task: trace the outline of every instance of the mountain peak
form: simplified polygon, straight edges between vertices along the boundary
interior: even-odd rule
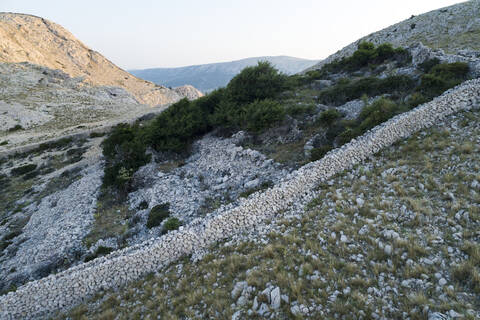
[[[53,69],[59,69],[73,77],[83,77],[85,82],[94,85],[122,87],[129,92],[142,104],[155,105],[161,105],[173,102],[181,98],[176,92],[167,88],[139,79],[118,67],[99,53],[89,48],[63,27],[46,19],[27,14],[13,13],[0,13],[0,62],[9,63],[29,62]]]

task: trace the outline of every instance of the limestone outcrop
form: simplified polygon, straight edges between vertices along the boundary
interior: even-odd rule
[[[0,62],[7,63],[14,63],[27,62],[62,71],[72,77],[81,77],[87,83],[97,86],[111,86],[123,88],[134,96],[139,103],[152,106],[169,104],[183,98],[182,91],[177,91],[139,79],[118,67],[99,53],[89,48],[61,26],[42,18],[25,14],[7,13],[0,13]],[[202,96],[198,92],[194,93],[189,90],[189,98]]]

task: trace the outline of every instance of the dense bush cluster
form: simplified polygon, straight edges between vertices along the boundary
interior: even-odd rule
[[[454,63],[449,63],[437,64],[431,67],[428,73],[424,74],[421,79],[421,83],[417,91],[423,95],[428,101],[447,90],[457,85],[466,80],[469,69],[468,64],[459,62]]]
[[[366,67],[375,67],[387,61],[396,61],[398,65],[403,65],[411,61],[411,57],[408,51],[400,47],[398,48],[393,48],[391,44],[386,43],[382,44],[377,47],[372,43],[368,42],[363,42],[358,45],[358,49],[351,56],[336,60],[323,66],[321,70],[316,70],[308,72],[307,75],[312,79],[319,79],[330,73],[353,72]]]
[[[428,101],[466,80],[469,69],[467,64],[463,63],[440,64],[435,61],[426,63],[422,68],[430,71],[421,77],[420,84],[415,86],[415,82],[406,81],[387,81],[393,85],[387,93],[394,93],[396,89],[401,93],[395,96],[400,97],[396,100],[383,97],[364,107],[361,113],[354,121],[337,120],[331,121],[326,136],[329,144],[323,146],[312,152],[312,160],[318,159],[335,144],[341,145],[362,134],[374,127],[386,121],[397,114],[410,110],[420,104]],[[341,90],[334,87],[328,90],[339,91]],[[340,93],[340,99],[347,93]],[[345,88],[341,83],[337,86]],[[409,99],[401,99],[408,95]]]
[[[415,81],[409,77],[404,75],[392,76],[382,79],[373,77],[367,77],[352,81],[348,79],[341,79],[335,86],[321,91],[318,98],[320,103],[331,105],[341,105],[349,101],[360,98],[364,95],[375,96],[387,93],[391,94],[402,92],[402,93],[411,91],[415,86]]]
[[[122,190],[127,191],[133,174],[138,168],[149,161],[149,157],[145,155],[147,147],[151,147],[157,151],[182,153],[186,151],[192,142],[197,138],[214,129],[245,130],[255,133],[259,133],[283,120],[286,114],[285,108],[274,100],[277,96],[289,86],[289,81],[287,76],[280,73],[267,62],[260,62],[254,67],[247,67],[230,81],[226,88],[218,89],[207,95],[194,101],[182,100],[174,104],[155,118],[152,122],[143,127],[136,125],[120,125],[114,128],[108,137],[103,143],[103,151],[106,161],[104,184],[108,186],[115,186]]]
[[[348,121],[342,120],[341,114],[336,109],[330,109],[322,113],[315,123],[327,128],[325,145],[318,146],[311,153],[311,160],[318,159],[336,145],[345,143],[395,115],[430,100],[450,88],[466,80],[468,72],[468,65],[464,63],[441,64],[437,59],[428,60],[419,66],[424,73],[420,79],[416,80],[406,75],[398,75],[381,78],[372,76],[371,71],[387,62],[402,65],[411,62],[411,55],[403,48],[394,48],[389,44],[383,44],[377,47],[370,43],[365,42],[360,44],[353,55],[327,64],[319,71],[313,71],[304,76],[297,75],[289,77],[280,73],[267,62],[260,62],[257,66],[245,68],[242,72],[233,78],[228,85],[194,101],[182,100],[176,103],[145,125],[120,125],[114,128],[103,144],[103,151],[106,161],[104,184],[125,192],[130,190],[133,173],[151,159],[146,154],[147,147],[162,152],[187,153],[190,145],[194,140],[211,131],[229,132],[245,130],[257,135],[270,128],[282,123],[287,114],[291,116],[304,115],[313,111],[315,102],[335,106],[363,97],[367,98],[387,94],[389,96],[377,100],[365,108],[357,119]],[[350,73],[364,70],[370,76],[347,78],[335,80],[333,85],[316,92],[310,104],[298,103],[298,96],[309,89],[309,82],[332,73]],[[284,103],[289,94],[295,103]]]

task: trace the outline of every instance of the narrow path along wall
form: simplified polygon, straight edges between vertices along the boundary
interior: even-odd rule
[[[351,167],[371,155],[401,139],[409,136],[423,128],[429,127],[447,116],[459,111],[478,107],[480,102],[480,79],[467,81],[430,102],[418,107],[412,111],[399,115],[376,127],[362,136],[339,148],[328,153],[323,159],[306,165],[293,173],[281,183],[263,192],[258,192],[245,199],[236,207],[223,207],[214,215],[205,219],[197,219],[188,226],[182,229],[136,246],[120,250],[112,254],[72,268],[61,273],[28,283],[7,295],[0,297],[0,319],[38,318],[47,316],[53,312],[71,307],[85,300],[100,290],[118,287],[157,270],[162,266],[194,251],[259,224],[297,201],[309,191],[333,175]]]

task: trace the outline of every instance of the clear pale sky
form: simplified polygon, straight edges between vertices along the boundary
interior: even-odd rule
[[[321,59],[363,36],[415,15],[463,1],[456,0],[249,0],[76,0],[0,0],[0,11],[27,13],[43,17],[62,25],[88,46],[104,55],[119,66],[126,69],[157,67],[172,67],[234,60],[248,57],[272,55],[286,55],[312,59]]]

